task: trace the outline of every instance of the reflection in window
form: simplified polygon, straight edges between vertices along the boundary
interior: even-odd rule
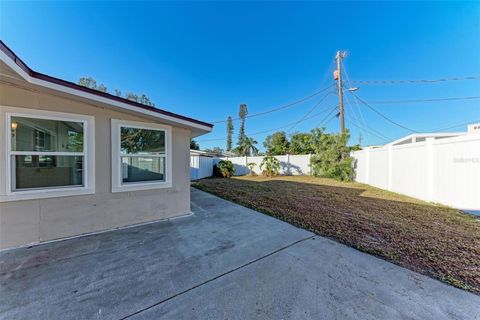
[[[122,157],[122,182],[126,183],[130,182],[153,181],[165,181],[165,162],[163,157]]]
[[[12,161],[14,165],[13,188],[14,191],[23,189],[42,188],[73,186],[83,186],[83,156],[32,156],[14,155]]]
[[[139,129],[137,128],[121,127],[121,154],[165,154],[165,132],[160,130]]]
[[[165,138],[165,130],[158,130],[124,127],[120,127],[120,136],[121,140],[120,144],[121,162],[121,179],[122,183],[149,182],[153,181],[162,182],[166,181],[166,166],[165,161],[166,157]]]
[[[83,122],[62,121],[45,119],[41,119],[22,117],[11,117],[12,127],[12,134],[11,138],[12,144],[12,151],[27,151],[50,152],[83,152]]]
[[[11,148],[10,152],[11,180],[11,191],[17,191],[36,189],[84,186],[84,122],[79,122],[11,116]]]

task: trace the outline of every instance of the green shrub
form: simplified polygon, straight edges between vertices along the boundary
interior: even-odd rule
[[[313,176],[332,178],[343,181],[351,181],[353,174],[353,158],[350,156],[351,148],[347,146],[347,143],[349,136],[348,134],[325,134],[322,129],[313,129],[312,133],[314,137],[315,148],[315,152],[310,161]]]
[[[232,162],[228,160],[221,160],[218,164],[214,165],[214,175],[219,177],[228,178],[234,175],[235,171],[235,169]]]
[[[247,175],[251,176],[255,176],[257,175],[254,170],[253,170],[256,165],[256,163],[252,162],[248,163],[247,162],[247,166],[249,170],[249,174]]]
[[[279,175],[280,167],[280,162],[273,156],[265,156],[262,161],[260,165],[260,169],[262,169],[262,175],[269,177],[271,177]]]

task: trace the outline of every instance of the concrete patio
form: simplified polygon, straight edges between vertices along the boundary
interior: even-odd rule
[[[268,319],[480,319],[480,297],[434,280],[264,215],[197,190],[192,190],[192,216],[26,248],[16,249],[0,252],[0,319]]]

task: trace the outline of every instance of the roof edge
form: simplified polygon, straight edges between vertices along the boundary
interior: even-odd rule
[[[0,39],[0,50],[6,55],[21,69],[31,77],[36,79],[41,80],[72,89],[77,90],[98,96],[118,102],[124,103],[141,109],[146,110],[181,120],[186,121],[208,127],[213,129],[213,124],[212,124],[184,116],[168,111],[149,106],[107,93],[79,85],[72,82],[47,75],[33,70],[20,58]]]

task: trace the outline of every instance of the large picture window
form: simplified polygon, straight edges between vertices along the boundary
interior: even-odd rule
[[[84,122],[76,121],[66,121],[36,118],[21,116],[11,116],[11,145],[10,160],[12,177],[11,182],[11,191],[19,191],[40,188],[47,188],[77,186],[84,186],[84,176],[83,165],[85,156],[84,149]]]
[[[117,120],[112,120],[112,191],[142,190],[163,187],[169,187],[171,183],[170,171],[171,165],[170,156],[170,127],[161,125],[132,122],[128,122]]]
[[[94,192],[93,181],[88,175],[93,168],[93,162],[88,151],[90,135],[89,131],[93,130],[93,117],[83,116],[36,110],[19,109],[17,113],[6,112],[7,140],[6,157],[8,169],[6,173],[6,197],[0,195],[0,200],[5,198],[18,199],[32,199],[45,197],[60,196]]]

